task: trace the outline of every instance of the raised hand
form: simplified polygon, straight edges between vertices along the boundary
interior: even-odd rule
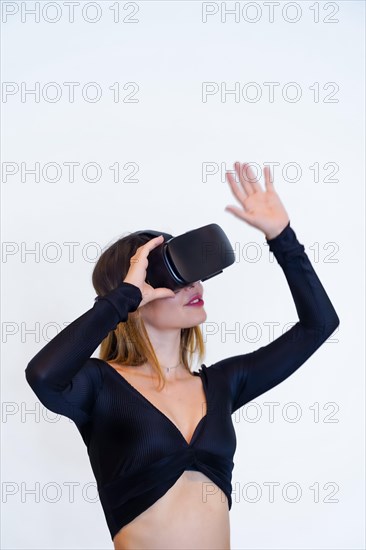
[[[170,289],[162,287],[158,288],[154,288],[146,282],[146,272],[148,265],[148,256],[150,251],[161,244],[164,240],[163,235],[151,239],[143,245],[137,248],[136,252],[130,259],[130,267],[126,276],[123,282],[133,284],[139,288],[143,297],[138,307],[141,307],[153,300],[162,298],[175,297],[175,293]]]
[[[230,173],[226,171],[226,175],[233,193],[243,208],[233,205],[228,205],[225,209],[246,222],[250,225],[264,232],[267,239],[269,240],[276,237],[286,226],[290,220],[288,215],[277,193],[274,188],[269,167],[265,165],[264,170],[265,190],[263,190],[252,169],[248,163],[235,162],[234,167],[240,183],[236,182],[234,176]]]

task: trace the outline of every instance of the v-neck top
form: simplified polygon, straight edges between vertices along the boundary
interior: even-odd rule
[[[90,357],[104,338],[128,317],[128,313],[136,310],[142,299],[141,291],[136,285],[124,282],[104,296],[97,297],[93,307],[77,318],[42,348],[29,362],[25,371],[27,381],[43,405],[52,411],[72,419],[77,427],[86,446],[106,520],[112,540],[121,528],[151,506],[171,488],[185,470],[201,471],[227,495],[229,510],[231,506],[233,460],[236,448],[236,437],[231,415],[240,407],[282,382],[301,366],[339,326],[339,318],[305,251],[289,223],[280,234],[267,242],[284,273],[300,320],[278,338],[254,351],[225,358],[207,367],[204,363],[194,375],[200,377],[206,398],[207,412],[199,421],[188,443],[176,425],[111,366],[105,360]]]

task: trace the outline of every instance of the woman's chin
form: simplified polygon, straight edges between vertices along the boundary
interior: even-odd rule
[[[197,306],[197,311],[193,312],[191,312],[192,323],[193,324],[189,326],[196,326],[201,323],[205,321],[207,317],[207,314],[203,307],[198,308]],[[191,328],[187,326],[186,328]],[[192,321],[195,320],[196,322]]]

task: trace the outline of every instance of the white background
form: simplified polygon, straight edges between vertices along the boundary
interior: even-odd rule
[[[334,2],[280,2],[271,21],[268,2],[237,2],[237,15],[222,16],[235,2],[210,3],[211,14],[204,23],[202,2],[188,1],[120,3],[120,18],[114,22],[113,2],[105,1],[86,7],[84,1],[75,6],[74,23],[64,2],[39,3],[40,21],[25,11],[36,8],[35,2],[2,2],[2,87],[15,93],[2,95],[2,387],[2,549],[108,549],[113,547],[99,501],[95,497],[94,480],[84,444],[72,421],[47,412],[26,383],[24,371],[29,360],[64,326],[92,307],[95,295],[90,276],[99,251],[127,232],[150,228],[177,234],[211,223],[219,223],[237,249],[237,263],[204,284],[208,327],[217,331],[207,338],[206,364],[263,346],[280,335],[286,323],[297,321],[297,314],[283,272],[276,262],[269,261],[263,233],[223,210],[227,204],[237,204],[223,175],[237,160],[262,165],[275,161],[274,184],[290,216],[291,222],[339,316],[341,326],[300,369],[280,385],[255,400],[258,422],[249,422],[255,413],[252,402],[234,415],[238,444],[234,459],[231,540],[232,549],[364,549],[364,216],[364,3],[360,1]],[[89,162],[97,163],[103,173],[97,182],[87,181],[80,169]],[[83,98],[81,90],[90,82],[97,82],[103,94],[98,102]],[[254,85],[238,97],[219,93],[224,87],[244,89],[251,81],[262,95],[254,103]],[[284,416],[289,403],[296,403],[301,417],[294,423]],[[61,169],[59,181],[49,181],[56,171],[41,172],[46,163],[58,163]],[[241,253],[248,242],[261,254],[256,262]],[[122,181],[131,170],[122,170],[126,163],[138,164],[135,181]],[[123,101],[133,88],[122,89],[129,82],[137,83],[136,102]],[[214,82],[219,91],[203,100],[202,86]],[[77,82],[74,102],[70,102],[65,82]],[[283,492],[287,482],[297,484],[298,502],[291,502],[295,491]],[[202,175],[203,162],[218,168],[206,180]],[[110,85],[120,83],[121,101],[114,102]],[[33,168],[38,161],[41,171],[39,180],[20,168]],[[121,164],[120,182],[114,182],[110,165]],[[21,90],[34,88],[40,86],[39,102],[32,94],[21,96]],[[73,183],[64,163],[78,162]],[[55,91],[46,85],[55,81],[62,93],[58,101],[52,102]],[[284,90],[291,81],[302,93],[298,101],[293,101],[295,87]],[[279,83],[270,102],[268,82]],[[271,423],[268,403],[278,403]],[[277,482],[272,503],[267,484]],[[272,338],[265,323],[278,323]],[[314,178],[314,164],[319,163],[319,181]],[[240,336],[227,332],[240,325]],[[75,243],[74,258],[70,258],[70,243]]]

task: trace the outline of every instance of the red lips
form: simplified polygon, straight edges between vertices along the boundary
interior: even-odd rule
[[[188,302],[184,305],[188,305],[193,301],[198,298],[200,300],[202,300],[202,294],[197,293],[195,294],[190,298],[189,302]]]

